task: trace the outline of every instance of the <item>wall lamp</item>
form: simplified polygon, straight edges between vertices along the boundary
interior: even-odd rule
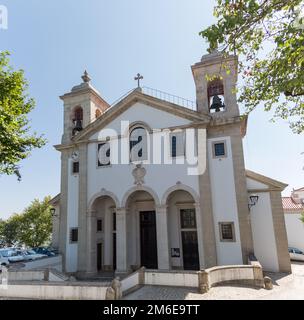
[[[249,196],[249,199],[250,201],[248,205],[248,208],[250,211],[251,207],[252,207],[256,205],[259,199],[259,196],[254,194],[253,194]]]
[[[50,211],[50,212],[52,216],[53,217],[57,217],[58,215],[56,213],[56,209],[55,208],[51,208]]]

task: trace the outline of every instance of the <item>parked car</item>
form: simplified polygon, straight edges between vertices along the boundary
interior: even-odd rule
[[[41,254],[46,255],[50,257],[51,256],[55,256],[55,253],[51,251],[47,248],[43,247],[40,247],[36,248],[31,249],[37,253],[37,254]]]
[[[48,256],[44,254],[41,254],[37,253],[33,250],[24,250],[22,253],[24,257],[24,260],[27,261],[32,261],[46,257]]]
[[[304,261],[304,253],[300,250],[296,248],[289,247],[288,249],[290,257],[291,260],[302,261]]]
[[[3,266],[8,266],[10,263],[8,257],[8,250],[4,249],[0,249],[0,265]]]
[[[8,250],[8,259],[10,263],[11,261],[11,263],[24,261],[24,257],[21,250]]]

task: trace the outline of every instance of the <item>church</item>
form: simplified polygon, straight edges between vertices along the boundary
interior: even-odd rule
[[[111,106],[92,85],[87,71],[82,77],[82,83],[60,97],[63,102],[64,123],[62,141],[54,147],[61,153],[61,193],[50,202],[56,210],[53,219],[53,246],[58,247],[63,257],[63,268],[66,273],[84,277],[96,276],[100,272],[112,271],[117,275],[126,275],[143,266],[147,268],[167,271],[182,270],[201,270],[214,266],[248,264],[248,257],[255,257],[261,264],[264,270],[278,272],[291,272],[281,193],[288,185],[245,169],[242,139],[246,134],[247,117],[240,114],[236,98],[237,70],[237,56],[224,57],[218,51],[205,55],[191,67],[196,89],[196,103],[160,91],[140,86],[141,75],[137,74],[138,87],[123,96]]]

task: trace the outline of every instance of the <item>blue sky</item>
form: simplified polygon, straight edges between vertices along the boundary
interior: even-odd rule
[[[33,131],[44,133],[49,142],[43,149],[35,150],[30,158],[22,162],[22,182],[18,183],[16,177],[0,176],[0,217],[4,218],[15,212],[19,212],[35,198],[42,198],[46,195],[57,195],[60,187],[60,155],[52,146],[61,142],[63,111],[62,103],[58,96],[70,91],[71,87],[81,82],[80,76],[86,68],[89,72],[93,84],[110,103],[137,85],[132,78],[139,72],[144,75],[144,85],[195,100],[195,88],[190,67],[193,63],[198,62],[201,56],[206,53],[207,45],[197,33],[213,22],[212,10],[215,1],[209,0],[152,0],[119,0],[0,0],[0,4],[6,5],[8,9],[8,30],[0,30],[0,50],[8,50],[12,53],[11,60],[14,67],[24,69],[26,77],[30,83],[29,94],[36,100],[37,106],[30,116]],[[289,184],[284,194],[289,194],[292,187],[300,187],[304,185],[304,154],[304,141],[303,137],[292,133],[285,121],[270,123],[271,114],[256,110],[250,115],[247,134],[244,140],[245,160],[247,168]]]

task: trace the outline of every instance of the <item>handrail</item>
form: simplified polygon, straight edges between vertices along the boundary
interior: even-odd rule
[[[196,106],[197,106],[196,102],[192,101],[193,100],[186,99],[176,95],[170,94],[166,92],[156,89],[144,86],[143,89],[142,87],[144,93],[159,99],[162,100],[179,105],[186,108],[193,110],[196,110]]]
[[[156,89],[144,86],[144,87],[140,88],[143,93],[159,99],[165,101],[193,110],[197,110],[197,105],[194,101],[187,99],[181,97],[176,95],[170,94],[166,92]],[[109,108],[104,112],[107,112],[113,106],[115,105],[122,100],[127,96],[134,91],[138,90],[138,88],[135,88],[130,90],[126,93],[117,99],[112,103],[111,103]]]

